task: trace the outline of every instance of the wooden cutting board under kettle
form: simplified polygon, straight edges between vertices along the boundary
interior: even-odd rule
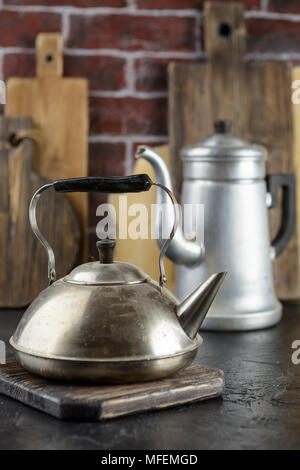
[[[7,79],[7,102],[5,112],[7,116],[31,116],[40,136],[37,155],[33,162],[33,169],[39,174],[49,180],[87,176],[88,166],[87,140],[88,136],[88,84],[85,78],[63,78],[62,38],[59,33],[40,33],[37,37],[36,43],[37,59],[37,78],[20,78],[15,77]],[[80,219],[83,238],[83,243],[81,247],[81,260],[86,262],[88,251],[88,196],[84,193],[73,193],[68,195],[73,204]]]
[[[32,171],[32,164],[34,143],[36,139],[31,118],[9,118],[0,116],[0,307],[26,307],[48,283],[47,268],[47,257],[43,248],[31,231],[28,214],[29,203],[35,191],[49,181]],[[53,247],[56,256],[58,277],[67,274],[77,261],[80,232],[78,220],[69,199],[64,195],[58,195],[51,191],[41,197],[38,209],[38,222],[43,234]]]
[[[224,388],[224,373],[219,369],[195,364],[168,378],[137,384],[111,385],[73,385],[54,382],[31,374],[22,369],[19,364],[11,363],[0,367],[0,393],[15,399],[23,403],[62,420],[75,421],[100,421],[148,411],[157,410],[218,397],[222,395]]]
[[[169,101],[169,131],[171,151],[171,165],[177,198],[180,193],[182,174],[179,152],[184,145],[193,144],[214,133],[213,124],[216,119],[228,119],[232,122],[231,132],[252,142],[264,145],[270,151],[267,166],[268,173],[290,173],[294,172],[292,106],[291,101],[291,65],[284,62],[249,62],[245,61],[246,39],[246,30],[244,18],[244,10],[242,2],[205,2],[204,7],[204,39],[208,60],[204,63],[191,63],[183,62],[170,64],[169,73],[170,92]],[[297,229],[285,252],[273,262],[276,292],[279,298],[289,300],[300,298],[299,247]],[[271,238],[277,233],[282,210],[278,207],[270,210]]]

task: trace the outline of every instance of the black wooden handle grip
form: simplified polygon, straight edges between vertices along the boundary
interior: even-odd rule
[[[52,184],[56,192],[92,192],[115,193],[128,193],[148,191],[153,184],[150,178],[147,174],[141,174],[137,175],[133,175],[124,177],[94,177],[76,178],[57,180]]]

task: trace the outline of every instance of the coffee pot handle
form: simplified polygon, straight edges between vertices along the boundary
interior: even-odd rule
[[[47,189],[52,187],[57,192],[93,192],[116,193],[131,193],[147,191],[153,186],[159,187],[167,193],[171,200],[174,211],[174,223],[169,238],[166,239],[161,249],[159,257],[160,281],[160,286],[163,287],[167,280],[165,272],[163,258],[174,236],[179,223],[179,214],[176,200],[174,195],[168,188],[161,184],[153,182],[147,174],[134,175],[122,177],[96,177],[74,178],[58,180],[44,185],[35,192],[31,200],[29,207],[29,219],[31,227],[35,235],[46,250],[48,258],[48,275],[49,285],[53,283],[56,279],[55,256],[52,248],[40,231],[37,223],[36,214],[36,209],[38,201],[42,193]]]
[[[296,187],[295,176],[292,174],[274,174],[266,176],[267,189],[271,196],[272,200],[269,208],[273,208],[277,207],[278,201],[278,191],[282,186],[282,211],[280,227],[271,245],[274,252],[274,258],[278,257],[285,249],[294,232],[296,223]]]

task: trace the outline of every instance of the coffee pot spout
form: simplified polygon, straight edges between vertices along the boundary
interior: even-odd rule
[[[212,303],[219,290],[224,279],[227,273],[222,271],[221,273],[213,274],[180,304],[177,308],[177,314],[182,327],[188,336],[192,339],[194,339],[205,318]]]
[[[199,243],[195,240],[190,240],[186,239],[180,225],[179,224],[174,237],[166,252],[166,256],[174,262],[180,264],[187,266],[193,266],[203,261],[205,250],[203,243]],[[170,174],[167,166],[160,155],[155,152],[152,148],[142,145],[137,148],[136,157],[145,159],[151,164],[155,173],[156,183],[164,185],[173,193],[173,188]],[[162,219],[167,227],[168,234],[173,224],[173,208],[170,202],[168,195],[163,191],[158,190],[156,198],[156,219],[155,223],[156,227],[156,236],[159,247],[162,248],[164,241],[162,226]],[[159,212],[163,208],[163,215]]]

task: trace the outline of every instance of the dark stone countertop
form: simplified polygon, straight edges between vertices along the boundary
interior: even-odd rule
[[[219,333],[207,332],[203,333],[204,343],[199,352],[196,361],[206,365],[217,366],[225,371],[226,387],[223,399],[215,399],[171,409],[146,413],[100,423],[78,423],[62,422],[8,398],[0,395],[0,449],[66,449],[131,450],[144,449],[148,450],[237,449],[300,449],[300,365],[293,365],[291,361],[292,350],[291,345],[294,340],[300,340],[300,306],[285,305],[283,321],[274,328],[255,332],[239,333]],[[7,341],[13,331],[22,312],[13,310],[0,310],[0,339]],[[8,359],[12,358],[10,349]]]

